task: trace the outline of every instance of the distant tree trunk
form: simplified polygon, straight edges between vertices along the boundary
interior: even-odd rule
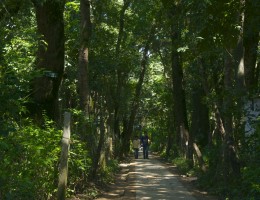
[[[77,87],[79,96],[80,108],[84,115],[84,119],[86,119],[90,114],[90,110],[89,101],[90,97],[89,82],[89,76],[88,72],[89,62],[89,48],[91,36],[92,28],[90,12],[90,0],[80,0],[80,44],[79,54],[78,61],[78,83]],[[92,161],[92,167],[93,177],[95,176],[97,165],[99,159],[97,149],[97,144],[95,135],[94,131],[88,132],[86,120],[83,120],[79,125],[81,139],[87,142],[87,148],[90,154]],[[91,179],[92,177],[88,177]]]
[[[206,72],[207,65],[205,61],[206,60],[200,59],[199,61],[200,69],[199,67],[201,77],[202,77],[201,81],[201,85],[204,91],[205,95],[206,96],[210,95],[210,89],[208,81],[207,82],[208,76]],[[208,132],[208,145],[211,146],[212,142],[212,137],[214,133],[217,129],[217,125],[215,128],[213,128],[212,132]],[[213,106],[216,107],[217,107],[216,103],[214,101]],[[210,121],[209,124],[210,126]]]
[[[225,118],[224,120],[227,137],[232,136],[233,130],[233,119],[232,121],[233,113],[233,104],[232,106],[233,98],[232,93],[233,89],[234,71],[234,64],[232,60],[231,55],[227,54],[225,59],[224,68],[224,88],[225,92],[224,101],[224,113]]]
[[[215,121],[215,126],[214,132],[217,132],[219,137],[223,140],[220,141],[223,142],[220,144],[223,144],[224,138],[226,133],[225,132],[224,124],[223,119],[220,113],[218,103],[213,101],[212,104],[212,112],[214,113]],[[201,69],[202,85],[206,95],[210,96],[210,89],[209,84],[207,80],[206,67],[207,67],[205,62],[203,61],[205,60],[200,60],[201,64],[201,66],[200,71]],[[224,155],[220,153],[220,154],[216,156],[213,160],[218,160],[218,165],[219,163],[220,167],[222,166],[223,156]],[[209,141],[210,143],[212,138],[211,133],[209,133]],[[214,89],[218,92],[219,92],[219,89],[217,88]],[[217,76],[216,74],[213,75]],[[194,148],[196,148],[195,145]],[[196,149],[195,151],[197,151]],[[215,165],[214,167],[216,167]]]
[[[178,156],[178,150],[176,148],[176,144],[174,142],[174,135],[175,137],[174,132],[175,134],[174,119],[172,109],[169,110],[171,110],[168,115],[168,134],[166,150],[166,157],[170,157],[171,155],[171,150],[173,150],[173,156],[176,157]]]
[[[44,75],[38,78],[33,81],[33,96],[34,104],[29,109],[33,115],[35,115],[36,119],[42,120],[42,113],[45,109],[47,116],[54,120],[58,121],[59,116],[58,101],[58,93],[64,70],[64,22],[63,18],[64,6],[65,1],[56,1],[48,0],[41,2],[34,0],[33,1],[35,8],[38,31],[41,37],[39,44],[36,62],[36,68],[45,71]]]
[[[80,42],[79,59],[78,80],[78,90],[80,102],[80,106],[82,110],[85,114],[88,114],[88,110],[89,104],[88,99],[89,101],[89,97],[88,76],[88,66],[89,60],[88,56],[89,50],[89,44],[91,35],[91,31],[90,10],[90,0],[80,0],[80,12],[81,16],[80,29]]]
[[[237,45],[234,51],[235,65],[237,66],[236,73],[236,87],[239,92],[241,95],[245,93],[245,79],[244,62],[244,56],[243,39],[243,34],[242,30],[244,29],[241,29],[240,36],[239,34]]]
[[[90,180],[94,180],[96,178],[98,167],[99,169],[99,163],[101,156],[102,150],[104,146],[105,138],[105,129],[104,112],[102,107],[102,103],[101,102],[100,109],[100,114],[99,131],[100,131],[98,144],[97,148],[93,157],[93,160],[91,169],[91,173],[89,174],[89,178]],[[101,100],[99,101],[102,101],[102,97]]]
[[[183,76],[183,72],[181,60],[181,53],[177,51],[179,45],[181,41],[181,37],[180,36],[181,32],[180,27],[181,22],[177,18],[180,7],[180,2],[170,3],[170,1],[162,0],[163,5],[168,14],[169,21],[172,23],[171,28],[171,36],[172,48],[171,52],[172,72],[173,96],[173,108],[175,125],[176,133],[176,143],[180,148],[183,154],[187,156],[187,159],[192,160],[192,154],[193,149],[192,144],[192,137],[190,137],[187,117],[187,113],[185,96]]]
[[[173,27],[172,42],[172,75],[173,87],[174,111],[174,115],[175,123],[177,138],[177,144],[181,147],[182,153],[186,154],[188,158],[188,159],[192,159],[192,142],[188,140],[190,140],[188,125],[186,104],[184,87],[183,78],[183,70],[181,65],[180,54],[177,50],[176,46],[176,42],[179,38],[179,34],[176,29],[176,27]]]
[[[223,162],[223,171],[225,182],[226,184],[228,179],[227,179],[229,175],[230,169],[230,163],[229,165],[230,159],[229,155],[230,156],[228,147],[228,143],[231,137],[233,137],[233,109],[233,104],[232,106],[233,98],[232,93],[233,89],[232,82],[234,80],[233,76],[234,72],[234,66],[231,57],[232,50],[229,51],[231,52],[226,54],[224,65],[224,90],[223,109],[223,122],[222,120],[224,132],[223,133]]]
[[[122,91],[124,79],[122,72],[122,70],[120,64],[120,55],[122,42],[124,33],[125,13],[130,4],[130,1],[128,0],[124,0],[124,3],[122,7],[120,12],[119,25],[119,31],[116,45],[115,56],[118,61],[118,65],[116,73],[117,77],[117,82],[115,95],[114,100],[114,119],[113,128],[115,139],[117,140],[116,143],[116,152],[119,151],[121,145],[120,144],[121,140],[120,135],[120,111],[122,102],[121,101]]]
[[[154,35],[153,35],[155,30],[155,26],[153,26],[150,33],[147,41],[144,48],[143,53],[143,57],[141,61],[141,72],[139,76],[138,82],[136,86],[135,91],[134,97],[132,102],[130,115],[127,126],[126,131],[123,133],[125,134],[123,138],[124,138],[122,146],[123,147],[122,152],[127,155],[130,149],[130,140],[133,130],[134,121],[136,116],[137,111],[139,107],[140,98],[141,94],[142,87],[144,80],[145,74],[147,70],[148,57],[148,53],[150,46],[150,42],[151,44]]]
[[[259,83],[260,69],[260,61],[258,61],[256,68],[256,84],[258,87]]]
[[[244,53],[245,76],[245,81],[248,92],[256,92],[257,86],[257,81],[256,77],[257,75],[256,70],[257,70],[256,66],[257,54],[259,39],[260,25],[259,27],[260,21],[259,13],[260,7],[260,5],[258,0],[245,0],[245,12],[243,37]]]
[[[177,141],[173,139],[176,138],[176,134],[174,124],[175,124],[174,119],[173,107],[171,107],[168,114],[168,123],[167,128],[168,126],[168,133],[166,149],[166,157],[169,157],[171,154],[171,150],[173,150],[173,155],[174,157],[178,157],[178,151],[176,142]],[[171,73],[171,70],[166,63],[167,63],[165,58],[164,60],[162,53],[161,54],[160,49],[158,49],[158,53],[160,57],[161,62],[164,68],[164,78],[166,79],[167,83],[167,87],[171,89],[172,91],[172,79],[169,77],[166,76]],[[169,100],[169,105],[173,105],[173,97],[171,96]]]
[[[208,135],[210,130],[209,129],[209,110],[206,104],[203,103],[203,99],[206,95],[201,85],[198,85],[192,89],[192,105],[191,124],[190,133],[194,136],[194,140],[202,147],[204,147],[209,144],[209,139]]]
[[[206,166],[202,156],[202,154],[197,144],[194,142],[193,145],[194,151],[195,149],[195,154],[197,157],[199,164],[200,168],[204,173],[206,170]]]

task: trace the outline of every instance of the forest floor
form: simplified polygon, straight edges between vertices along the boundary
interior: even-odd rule
[[[164,200],[173,199],[198,200],[217,200],[218,198],[210,195],[206,192],[201,190],[196,187],[196,177],[188,177],[183,175],[178,171],[177,167],[171,164],[164,161],[158,156],[156,154],[152,154],[148,159],[143,159],[142,157],[138,159],[131,159],[126,162],[120,164],[121,170],[115,177],[115,182],[109,186],[108,190],[103,192],[96,200],[102,200],[119,199],[126,200],[161,199],[166,199]],[[142,154],[139,152],[139,156]]]

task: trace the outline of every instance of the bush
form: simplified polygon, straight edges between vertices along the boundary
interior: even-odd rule
[[[1,199],[49,199],[54,193],[57,187],[55,180],[57,177],[58,160],[60,152],[60,147],[61,131],[52,127],[52,123],[47,121],[44,130],[34,125],[29,121],[27,121],[25,126],[21,127],[21,128],[5,137],[0,137],[0,158],[4,161],[0,163],[0,172],[1,182],[0,189]]]
[[[68,182],[68,188],[69,194],[75,194],[79,192],[83,192],[86,188],[87,186],[87,178],[90,171],[91,164],[91,160],[87,150],[86,151],[86,146],[87,146],[86,142],[82,142],[77,135],[73,135],[72,140],[70,146],[70,150],[68,168],[69,173]]]
[[[118,172],[120,168],[119,169],[119,164],[117,160],[109,160],[106,166],[104,167],[106,168],[101,169],[100,172],[99,176],[101,184],[102,183],[110,183],[114,181],[114,177],[113,175],[117,172]]]
[[[183,174],[187,174],[190,173],[191,169],[190,166],[191,166],[188,160],[184,158],[180,157],[177,158],[176,158],[172,161],[173,163],[173,164],[177,165],[178,170]]]
[[[244,167],[246,168],[242,169],[242,185],[241,190],[240,190],[245,198],[246,199],[251,200],[255,200],[259,199],[260,195],[260,179],[259,181],[260,173],[260,168],[258,167]]]
[[[2,162],[0,162],[0,199],[35,199],[40,200],[55,199],[58,185],[58,170],[59,160],[61,153],[61,145],[62,131],[57,129],[51,121],[46,120],[43,128],[34,125],[31,121],[27,120],[22,127],[18,128],[15,132],[11,133],[7,136],[0,136],[0,158]],[[76,135],[74,135],[70,146],[69,165],[68,190],[69,194],[73,194],[77,191],[83,191],[86,187],[86,178],[88,175],[91,164],[89,156],[86,150],[86,144],[79,140]]]

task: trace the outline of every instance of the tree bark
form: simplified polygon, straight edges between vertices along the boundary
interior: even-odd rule
[[[228,146],[228,142],[233,135],[233,115],[232,94],[233,88],[232,83],[234,71],[234,65],[232,61],[231,57],[229,53],[227,53],[225,58],[224,67],[224,91],[223,106],[224,120],[222,121],[223,125],[222,125],[224,130],[223,133],[223,146],[222,150],[223,156],[223,171],[225,182],[226,183],[228,182],[228,178],[230,170],[230,164],[229,166],[230,159],[229,155],[230,157]],[[232,50],[228,51],[232,53]]]
[[[243,36],[244,54],[245,76],[245,81],[247,90],[252,93],[252,92],[256,92],[257,88],[256,70],[257,70],[256,66],[257,54],[259,38],[260,26],[259,27],[260,21],[259,13],[260,7],[260,5],[258,0],[245,0],[245,12],[244,27]]]
[[[200,169],[204,172],[206,172],[206,168],[205,163],[203,159],[202,154],[199,148],[196,143],[193,143],[193,147],[195,151],[195,156],[196,154],[199,163]]]
[[[175,124],[177,136],[177,143],[180,148],[181,146],[182,153],[186,154],[188,158],[188,159],[192,159],[192,153],[189,151],[192,150],[192,142],[188,140],[190,140],[188,129],[187,113],[185,95],[183,79],[183,70],[181,64],[180,54],[177,50],[176,46],[176,42],[179,38],[179,33],[175,30],[173,30],[172,39],[172,73],[173,89],[174,109],[174,114]],[[187,150],[187,146],[188,144],[188,148]]]
[[[166,157],[169,158],[172,154],[171,150],[173,150],[173,155],[174,157],[178,157],[178,149],[176,148],[176,144],[174,142],[174,137],[176,137],[175,129],[174,125],[174,121],[173,112],[171,108],[168,112],[168,126],[167,124],[168,129],[168,133],[166,149]]]
[[[41,3],[35,0],[33,2],[35,7],[37,24],[38,32],[41,37],[39,41],[36,63],[36,67],[37,69],[45,71],[44,75],[35,79],[33,82],[33,97],[34,103],[29,109],[33,115],[34,114],[36,118],[42,119],[42,113],[45,109],[47,116],[54,120],[58,121],[59,114],[58,103],[58,93],[62,78],[64,70],[64,22],[63,17],[64,5],[65,1],[54,1],[48,0]]]
[[[116,151],[120,149],[120,145],[117,145],[121,143],[120,132],[120,118],[121,100],[123,84],[123,78],[122,71],[120,65],[120,54],[123,37],[124,33],[125,13],[130,4],[130,1],[128,0],[124,0],[124,3],[122,9],[121,7],[119,22],[119,31],[116,45],[115,54],[115,59],[118,60],[116,72],[117,78],[117,82],[115,95],[114,100],[114,121],[113,126],[114,138],[118,140],[116,143]]]
[[[175,124],[174,119],[173,107],[171,107],[168,112],[168,121],[167,125],[168,129],[168,133],[166,149],[166,157],[170,157],[172,152],[170,151],[173,150],[173,155],[174,157],[178,157],[178,150],[176,145],[174,142],[174,138],[176,137],[175,133],[176,135],[174,124]],[[160,49],[158,49],[158,53],[160,57],[161,62],[164,68],[164,77],[166,80],[167,87],[172,89],[172,80],[171,78],[166,75],[170,73],[171,73],[170,65],[169,68],[166,63],[166,61],[163,57],[161,51],[160,53]],[[173,105],[173,100],[172,95],[169,100],[169,105]]]
[[[195,84],[195,86],[192,90],[192,105],[191,124],[190,133],[194,136],[194,140],[202,147],[204,147],[210,143],[209,138],[208,136],[210,131],[209,118],[209,110],[206,104],[203,103],[203,99],[206,95],[201,84]]]
[[[233,122],[232,118],[233,114],[233,109],[232,100],[233,98],[232,93],[233,89],[233,85],[232,81],[234,80],[234,64],[232,61],[231,55],[227,54],[226,55],[224,66],[224,90],[225,92],[223,105],[224,107],[224,113],[225,118],[224,120],[226,132],[226,137],[229,137],[233,132],[233,128],[232,126]]]
[[[81,0],[80,3],[80,12],[81,16],[80,21],[80,41],[79,60],[78,81],[78,90],[81,110],[86,114],[88,114],[89,106],[89,101],[88,72],[88,66],[89,60],[88,55],[89,49],[89,45],[91,34],[91,30],[90,9],[90,0]]]
[[[169,19],[172,23],[171,28],[172,55],[171,53],[172,71],[173,95],[173,108],[175,124],[176,134],[176,143],[180,148],[182,153],[187,156],[188,160],[192,160],[192,154],[193,149],[192,144],[192,137],[190,137],[187,117],[187,113],[185,96],[183,76],[183,71],[181,61],[181,57],[180,52],[176,51],[181,40],[180,33],[181,35],[180,24],[181,23],[178,18],[177,20],[178,10],[180,7],[180,2],[171,3],[165,0],[161,0],[165,9],[168,13]]]

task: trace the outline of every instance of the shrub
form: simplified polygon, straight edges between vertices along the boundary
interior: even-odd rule
[[[60,153],[60,147],[61,131],[54,128],[52,122],[46,121],[44,129],[38,127],[28,120],[25,125],[20,128],[15,132],[11,133],[5,137],[1,136],[0,141],[0,158],[4,161],[0,163],[0,179],[1,183],[0,188],[1,199],[49,199],[54,193],[57,187],[55,180],[57,179],[58,160]]]
[[[186,174],[190,172],[191,168],[190,169],[190,164],[188,160],[184,158],[180,157],[176,158],[173,160],[173,162],[176,166],[177,165],[178,170],[183,174]]]

